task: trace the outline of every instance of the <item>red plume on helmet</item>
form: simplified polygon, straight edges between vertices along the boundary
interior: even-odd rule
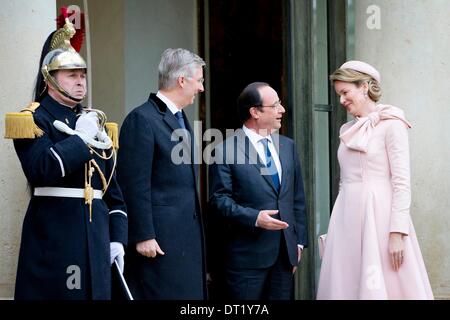
[[[80,21],[79,25],[80,29],[76,29],[76,33],[75,34],[70,40],[70,42],[73,48],[78,52],[80,52],[81,48],[82,47],[85,35],[85,24],[84,13],[80,11]],[[61,9],[61,13],[57,18],[57,27],[58,29],[63,27],[65,23],[65,18],[69,17],[68,11],[67,7],[62,7]]]

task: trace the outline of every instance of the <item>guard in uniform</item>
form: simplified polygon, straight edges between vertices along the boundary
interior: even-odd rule
[[[125,203],[115,176],[117,137],[117,125],[106,122],[106,115],[99,110],[85,108],[80,104],[86,94],[86,62],[71,46],[70,39],[76,31],[66,16],[64,27],[53,33],[49,51],[43,60],[41,70],[47,88],[41,96],[40,103],[34,102],[20,112],[6,114],[5,137],[14,139],[14,146],[31,189],[32,194],[23,225],[15,291],[15,299],[111,299],[111,265],[116,259],[123,272],[124,247],[127,242],[127,217]]]

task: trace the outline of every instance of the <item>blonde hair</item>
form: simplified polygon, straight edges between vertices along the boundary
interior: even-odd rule
[[[379,82],[369,75],[356,71],[352,69],[338,69],[330,76],[330,80],[334,83],[336,81],[340,81],[353,83],[358,87],[362,85],[363,83],[368,82],[368,94],[371,100],[375,102],[379,101],[381,97],[381,90]]]

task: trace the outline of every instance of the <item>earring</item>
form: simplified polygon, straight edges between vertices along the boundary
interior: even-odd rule
[[[369,98],[368,97],[368,93],[366,91],[364,94],[365,99]]]

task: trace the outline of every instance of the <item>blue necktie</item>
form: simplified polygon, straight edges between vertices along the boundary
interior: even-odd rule
[[[270,175],[274,184],[276,190],[279,191],[280,185],[279,177],[277,169],[272,157],[271,153],[269,149],[268,144],[270,142],[267,138],[263,138],[265,139],[260,140],[264,147],[266,159],[266,166],[268,169]]]
[[[175,117],[177,118],[179,125],[180,123],[181,128],[186,129],[186,128],[183,115],[181,111],[179,111],[175,113]]]
[[[181,111],[179,111],[175,113],[175,117],[177,118],[178,123],[179,123],[181,128],[184,129],[183,132],[183,133],[188,139],[190,136],[189,131],[187,129],[185,125],[184,119],[183,115]]]

